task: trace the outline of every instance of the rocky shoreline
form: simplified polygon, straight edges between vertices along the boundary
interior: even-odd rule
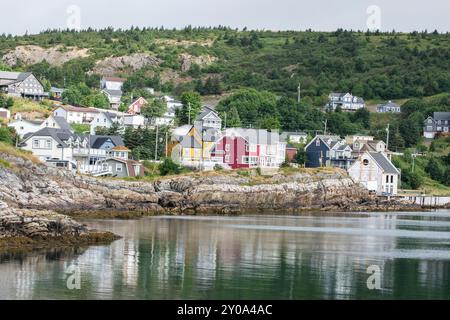
[[[11,165],[8,167],[0,166],[0,238],[24,237],[28,239],[45,239],[63,237],[83,239],[82,243],[91,237],[94,242],[99,241],[99,235],[83,226],[68,216],[77,217],[126,218],[148,215],[166,214],[175,215],[194,215],[217,214],[229,215],[247,213],[269,212],[336,211],[364,211],[419,210],[419,206],[396,201],[383,201],[369,194],[367,190],[348,177],[342,170],[311,170],[283,172],[267,177],[257,175],[255,171],[242,176],[238,172],[193,174],[153,181],[131,182],[114,179],[101,179],[73,174],[34,163],[25,158],[0,153],[0,157]],[[104,234],[105,239],[114,240],[111,234]]]

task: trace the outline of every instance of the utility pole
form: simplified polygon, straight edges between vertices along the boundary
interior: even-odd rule
[[[298,103],[300,103],[301,99],[301,83],[299,83],[298,88]]]
[[[324,122],[323,120],[324,126],[324,135],[328,134],[327,133],[327,124],[328,120],[327,118]]]
[[[158,147],[158,126],[156,126],[156,132],[155,147],[155,162],[157,161]]]
[[[165,139],[165,156],[167,159],[168,155],[168,133],[167,128],[166,126]]]
[[[188,122],[189,126],[191,123],[191,119],[190,121],[191,117],[191,105],[189,101],[188,106]]]
[[[224,116],[224,129],[228,128],[227,127],[227,114],[225,111]]]
[[[414,152],[412,155],[411,153],[412,159],[412,173],[414,173],[415,167],[415,161],[416,155]]]
[[[386,150],[389,150],[389,146],[390,130],[390,124],[388,124],[386,130],[387,134],[386,143]]]

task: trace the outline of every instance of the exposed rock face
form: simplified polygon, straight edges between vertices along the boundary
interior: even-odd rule
[[[96,65],[92,71],[92,73],[96,74],[107,75],[115,75],[119,71],[131,71],[133,72],[147,66],[157,66],[163,61],[156,57],[143,53],[136,53],[131,55],[118,57],[110,57],[103,60],[97,62]]]
[[[196,57],[189,54],[184,53],[180,55],[181,61],[181,72],[185,72],[189,71],[192,65],[192,64],[196,64],[202,67],[203,66],[207,66],[211,64],[217,60],[217,58],[213,56],[205,55]]]
[[[51,65],[56,66],[61,66],[65,63],[73,59],[87,57],[89,56],[88,49],[84,49],[72,47],[63,49],[63,46],[56,46],[48,49],[33,45],[28,45],[24,46],[18,46],[13,50],[4,55],[2,59],[5,64],[9,66],[13,66],[17,65],[19,61],[26,65],[30,65],[46,61]]]
[[[48,211],[21,210],[9,208],[7,204],[1,201],[0,202],[0,238],[21,237],[33,238],[40,237],[78,236],[80,236],[88,234],[88,229],[67,216]]]
[[[254,210],[283,210],[335,208],[350,208],[364,202],[371,201],[371,198],[363,187],[355,183],[343,172],[279,174],[272,177],[246,177],[233,173],[182,176],[153,182],[129,182],[112,179],[100,179],[72,174],[40,165],[35,165],[25,160],[0,154],[20,170],[8,169],[0,167],[0,200],[6,202],[10,207],[41,210],[53,210],[63,213],[78,211],[140,211],[156,213],[169,212],[176,214],[190,213],[219,213],[242,212]]]

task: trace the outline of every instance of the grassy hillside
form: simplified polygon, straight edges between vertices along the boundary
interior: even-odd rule
[[[18,37],[0,36],[0,55],[4,55],[22,46],[35,45],[65,53],[73,54],[74,59],[66,62],[62,65],[49,65],[46,61],[28,65],[18,57],[10,67],[14,69],[31,70],[58,86],[74,84],[82,81],[93,87],[97,87],[99,74],[86,73],[96,68],[96,64],[111,56],[118,57],[144,53],[159,60],[137,71],[125,65],[112,70],[120,76],[136,75],[125,88],[130,90],[145,86],[151,86],[164,91],[179,93],[188,89],[202,89],[208,77],[220,78],[219,88],[200,90],[205,94],[214,94],[242,87],[261,89],[292,97],[296,96],[298,82],[302,83],[302,94],[320,106],[329,91],[350,91],[367,99],[397,99],[426,96],[450,91],[450,35],[433,33],[374,33],[352,32],[340,30],[330,33],[285,31],[281,32],[263,31],[238,31],[225,28],[188,28],[183,30],[137,29],[122,31],[107,29],[98,31],[68,32],[49,31],[40,34]],[[87,53],[74,48],[88,48]]]

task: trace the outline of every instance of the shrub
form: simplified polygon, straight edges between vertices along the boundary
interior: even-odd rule
[[[161,175],[164,176],[173,174],[177,174],[181,173],[182,169],[181,168],[178,164],[174,163],[172,159],[168,158],[165,158],[163,162],[159,165],[158,169],[159,169]]]

